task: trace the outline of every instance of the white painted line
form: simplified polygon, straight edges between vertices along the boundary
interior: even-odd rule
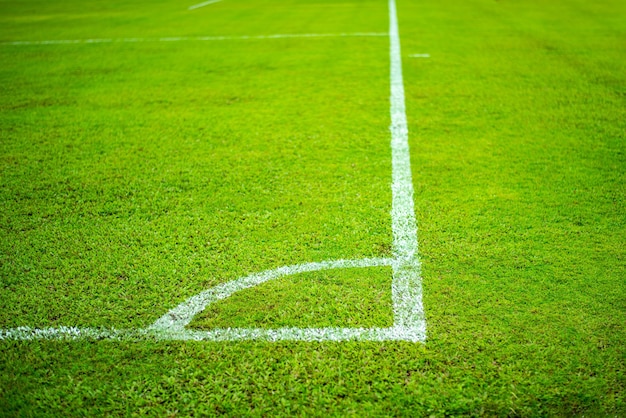
[[[74,339],[78,338],[95,339],[137,339],[230,341],[247,340],[277,341],[281,340],[324,341],[364,340],[375,341],[399,340],[417,342],[424,342],[426,338],[426,324],[422,301],[422,290],[420,264],[418,257],[417,227],[414,210],[412,181],[400,46],[395,0],[389,0],[390,78],[390,120],[392,167],[392,202],[391,217],[393,238],[392,249],[393,258],[375,258],[314,262],[281,267],[248,275],[201,292],[172,309],[147,328],[138,330],[125,330],[63,327],[39,329],[23,327],[0,331],[0,339]],[[276,329],[242,328],[216,329],[206,331],[185,329],[193,318],[210,304],[228,297],[234,293],[288,275],[332,269],[363,268],[377,266],[391,266],[393,271],[392,292],[394,323],[391,328],[280,328]]]
[[[85,43],[108,43],[113,42],[113,39],[88,39],[83,42]],[[79,42],[71,42],[74,43],[81,43]]]
[[[389,0],[390,72],[390,98],[392,166],[392,208],[393,254],[395,259],[392,289],[394,312],[394,326],[399,327],[415,328],[426,337],[426,326],[422,300],[421,267],[417,255],[418,250],[417,231],[413,199],[413,188],[408,139],[408,128],[406,115],[399,32],[395,0]]]
[[[51,327],[38,329],[36,328],[22,327],[0,330],[0,340],[32,340],[43,339],[56,340],[60,339],[65,340],[70,340],[87,339],[91,340],[106,339],[127,339],[132,335],[147,335],[146,331],[136,330],[120,330],[104,328],[103,329],[95,328],[66,327],[63,326],[55,328]]]
[[[390,16],[390,99],[392,166],[392,227],[394,239],[393,244],[394,257],[402,259],[408,259],[413,258],[417,251],[417,245],[416,224],[413,205],[413,190],[408,143],[408,129],[406,116],[400,45],[395,8],[395,0],[389,0]]]
[[[275,329],[247,328],[214,329],[209,331],[187,330],[159,333],[153,331],[150,335],[154,338],[164,340],[190,340],[223,341],[257,340],[264,341],[306,341],[313,342],[358,340],[359,341],[404,341],[419,342],[423,341],[423,336],[412,329],[392,327],[390,328],[279,328]]]
[[[413,329],[406,329],[393,327],[387,328],[300,328],[290,327],[273,329],[253,328],[233,328],[215,329],[206,331],[185,329],[177,330],[125,329],[103,328],[57,327],[41,328],[19,327],[17,328],[0,330],[0,340],[138,340],[185,341],[231,341],[254,340],[274,342],[275,341],[307,341],[312,342],[357,340],[362,341],[407,341],[418,342],[423,341],[423,336],[419,334]]]
[[[0,45],[26,46],[31,45],[55,45],[78,44],[113,43],[163,42],[190,41],[216,41],[239,40],[254,40],[271,39],[294,38],[317,38],[340,37],[387,37],[388,33],[364,32],[357,33],[325,33],[287,34],[228,36],[206,36],[184,37],[139,38],[113,38],[74,40],[54,40],[32,41],[12,41],[0,43]]]
[[[194,5],[189,7],[188,10],[193,10],[202,7],[222,1],[220,0],[210,0],[199,4]]]
[[[430,54],[410,54],[409,57],[416,58],[430,58]]]

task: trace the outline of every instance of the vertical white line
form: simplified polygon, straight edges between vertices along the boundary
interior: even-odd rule
[[[418,248],[417,231],[413,199],[413,188],[409,150],[408,135],[399,33],[395,0],[389,0],[390,74],[390,99],[392,166],[392,208],[391,212],[393,239],[393,254],[396,261],[393,270],[392,294],[394,306],[394,327],[413,329],[416,333],[415,338],[423,341],[426,329],[422,301],[421,268],[417,255]]]
[[[399,34],[398,29],[395,0],[389,0],[390,22],[390,76],[391,94],[390,98],[392,166],[392,213],[393,251],[396,258],[407,259],[412,258],[417,252],[417,230],[414,212],[413,195],[413,189],[408,140],[408,131],[405,107],[405,99],[403,81]]]

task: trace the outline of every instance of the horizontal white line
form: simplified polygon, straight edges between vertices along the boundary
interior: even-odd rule
[[[409,57],[416,58],[430,58],[430,54],[425,54],[425,53],[423,54],[410,54]]]
[[[237,36],[206,36],[184,37],[139,38],[109,38],[93,39],[71,40],[53,40],[31,41],[12,41],[0,43],[0,45],[52,45],[75,44],[114,43],[160,42],[195,41],[212,41],[235,40],[275,39],[288,38],[315,38],[338,37],[386,37],[389,33],[367,32],[359,32],[355,33],[331,33],[323,34],[319,33],[297,34],[284,34]]]
[[[247,340],[270,341],[307,341],[311,342],[356,340],[361,341],[400,341],[425,342],[425,331],[419,328],[399,327],[395,326],[388,328],[293,328],[289,327],[273,329],[253,328],[225,328],[209,330],[192,330],[188,329],[170,330],[94,328],[64,327],[37,328],[23,327],[0,330],[0,340],[149,340],[172,341],[236,341]]]
[[[274,341],[307,341],[311,342],[356,340],[361,341],[398,341],[425,342],[425,332],[420,329],[392,327],[390,328],[281,328],[273,329],[251,328],[240,328],[218,329],[204,331],[187,329],[160,333],[155,330],[154,337],[160,340],[186,340],[209,341],[236,341],[247,340]]]
[[[211,0],[198,4],[194,5],[189,7],[188,10],[192,10],[205,6],[222,1],[220,0]]]

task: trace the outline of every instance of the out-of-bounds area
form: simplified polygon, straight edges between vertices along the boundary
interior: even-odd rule
[[[88,1],[0,0],[0,413],[7,416],[144,415],[570,416],[626,416],[626,3],[620,0],[500,0],[396,0],[426,329],[426,341],[294,341],[288,340],[184,341],[143,338],[18,338],[15,329],[143,330],[190,297],[245,276],[277,268],[336,260],[386,260],[397,257],[392,222],[392,172],[390,96],[390,5],[387,0],[224,0],[196,7],[202,2],[176,0]],[[217,329],[387,329],[394,326],[394,266],[384,264],[287,274],[214,302],[192,319],[186,329],[207,332]]]

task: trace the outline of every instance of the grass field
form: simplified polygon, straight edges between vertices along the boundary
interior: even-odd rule
[[[626,2],[615,0],[519,0],[397,0],[427,336],[426,342],[390,341],[163,341],[156,339],[0,340],[0,416],[137,415],[170,416],[202,415],[515,416],[626,416]],[[249,274],[302,263],[392,256],[391,192],[389,7],[386,0],[226,0],[191,10],[182,0],[64,2],[0,0],[0,329],[61,327],[143,329],[190,296]],[[208,307],[189,324],[195,330],[236,327],[392,327],[392,268],[381,266],[294,274],[241,291]]]

